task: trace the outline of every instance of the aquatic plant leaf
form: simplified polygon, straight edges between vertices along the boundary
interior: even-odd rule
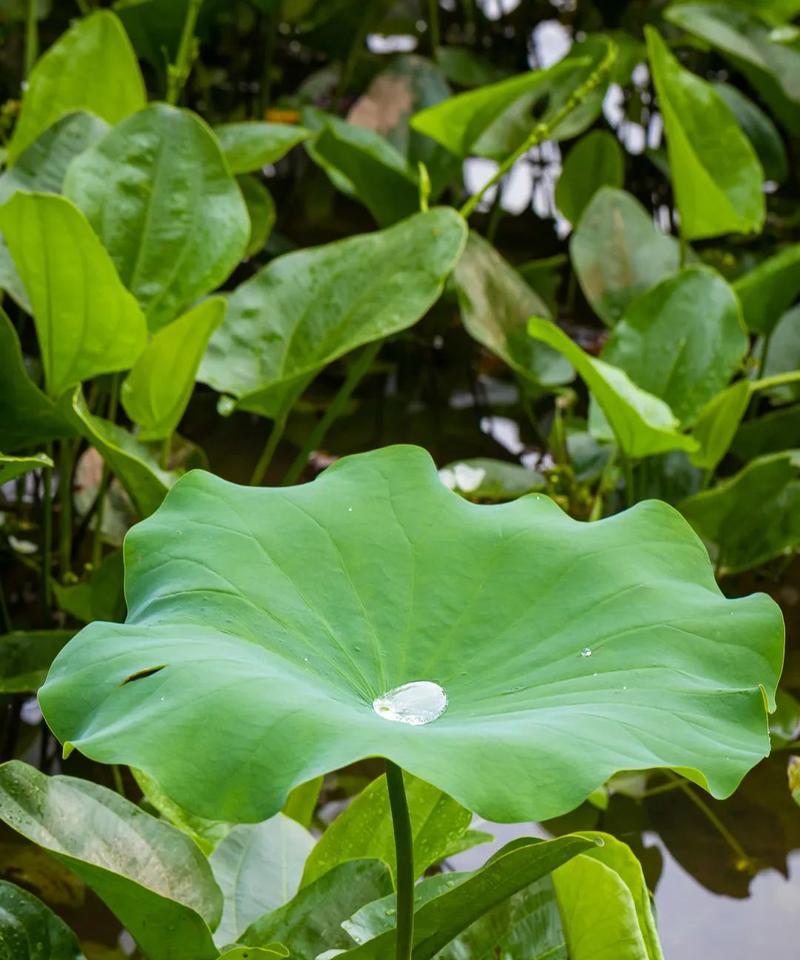
[[[341,459],[309,485],[272,489],[242,488],[197,470],[180,479],[157,514],[130,530],[125,540],[127,624],[91,623],[59,654],[38,699],[58,739],[99,761],[133,765],[150,773],[175,801],[203,817],[256,822],[281,810],[290,787],[364,757],[385,756],[491,821],[518,821],[550,817],[573,808],[614,772],[663,766],[677,768],[716,795],[727,795],[768,748],[765,700],[771,704],[782,658],[783,626],[777,606],[764,595],[727,601],[717,588],[705,549],[676,510],[653,501],[593,524],[573,521],[545,496],[534,495],[495,507],[470,504],[444,486],[429,456],[419,448],[399,446]],[[435,720],[419,723],[398,705],[391,720],[377,711],[372,701],[421,680],[426,697],[437,691]],[[159,673],[125,685],[125,677],[157,667]]]
[[[110,257],[82,213],[69,200],[54,194],[17,192],[0,209],[0,226],[30,300],[42,357],[47,393],[55,400],[71,387],[98,374],[123,370],[131,366],[145,347],[147,331],[144,318],[136,302],[120,281]]]
[[[172,321],[183,310],[224,282],[244,255],[250,235],[250,224],[245,202],[211,129],[194,113],[162,104],[152,104],[114,127],[98,144],[81,154],[68,169],[64,192],[82,209],[113,259],[123,283],[136,297],[145,312],[151,330],[156,331]]]
[[[190,399],[198,369],[210,337],[222,321],[226,307],[225,299],[218,296],[203,301],[154,335],[139,357],[122,385],[120,398],[128,416],[142,428],[138,435],[141,440],[154,440],[170,436],[177,427]]]
[[[391,891],[392,885],[388,869],[382,862],[372,860],[346,862],[331,870],[315,882],[304,888],[284,906],[260,918],[251,925],[241,938],[241,942],[257,947],[263,947],[277,941],[287,945],[291,956],[297,960],[315,960],[321,952],[332,949],[344,949],[352,946],[352,940],[340,925],[365,904],[384,897]]]
[[[201,381],[236,399],[237,407],[273,418],[286,408],[325,365],[362,345],[412,326],[439,297],[445,281],[461,252],[466,232],[463,219],[451,209],[439,208],[414,216],[389,229],[287,254],[274,260],[230,295],[226,318],[212,337],[198,376]]]
[[[648,53],[659,106],[663,114],[670,165],[670,173],[681,218],[681,234],[687,240],[707,238],[733,232],[760,232],[765,218],[765,203],[763,189],[763,170],[750,142],[740,128],[730,108],[712,86],[681,66],[656,30],[648,26],[646,30]]]
[[[733,573],[753,568],[775,557],[789,553],[800,543],[800,452],[793,450],[763,457],[752,461],[737,474],[720,482],[713,488],[697,494],[681,502],[678,507],[700,535],[716,548],[718,568],[724,573]]]
[[[527,334],[527,321],[533,315],[548,316],[549,312],[543,301],[491,244],[474,232],[470,232],[466,246],[454,270],[453,281],[457,291],[463,324],[470,335],[526,379],[543,386],[554,386],[566,383],[574,378],[574,372],[569,362],[550,346],[535,341]]]
[[[740,126],[752,144],[762,166],[766,180],[781,183],[787,178],[789,171],[789,163],[785,145],[779,131],[768,114],[738,88],[730,84],[722,82],[716,82],[711,85],[732,110]]]
[[[216,847],[209,860],[216,881],[222,891],[224,900],[222,917],[214,935],[215,942],[221,946],[236,941],[254,921],[282,906],[292,898],[299,888],[306,859],[316,842],[310,833],[294,821],[281,813],[261,823],[235,825]]]
[[[0,693],[6,694],[11,693],[35,692],[43,681],[55,656],[75,633],[74,630],[54,630],[36,631],[15,631],[0,635]]]
[[[50,47],[37,62],[30,76],[18,119],[8,150],[9,165],[13,166],[22,152],[48,128],[67,114],[82,110],[95,115],[112,125],[143,107],[146,101],[145,87],[136,57],[127,35],[118,18],[109,10],[102,10],[79,20]]]
[[[251,175],[238,175],[237,181],[246,205],[250,222],[250,234],[245,256],[252,257],[263,249],[267,242],[274,226],[277,216],[274,201],[269,191],[260,179]]]
[[[734,282],[734,288],[740,300],[747,327],[753,332],[766,335],[772,332],[785,312],[793,303],[800,292],[800,244],[793,244],[767,258]]]
[[[720,275],[705,267],[690,267],[665,280],[631,304],[612,332],[601,354],[603,360],[625,371],[638,386],[665,401],[682,424],[690,425],[705,405],[728,384],[735,372],[740,369],[749,346],[738,300],[733,290]]]
[[[4,484],[35,469],[53,468],[53,461],[45,454],[37,454],[19,457],[0,453],[0,485]]]
[[[94,415],[90,411],[80,388],[77,388],[71,400],[71,420],[77,431],[98,451],[125,488],[140,516],[145,517],[152,513],[161,503],[167,491],[177,478],[176,473],[162,469],[150,449],[122,426]]]
[[[720,392],[707,403],[699,413],[693,427],[692,435],[698,444],[698,449],[689,453],[692,464],[707,471],[714,471],[729,448],[735,436],[740,423],[748,407],[752,393],[750,381],[740,380]]]
[[[798,116],[800,93],[796,79],[800,68],[800,52],[796,44],[777,42],[771,26],[764,18],[769,15],[769,4],[760,0],[751,4],[755,9],[747,11],[742,3],[672,3],[664,13],[667,19],[689,33],[711,45],[748,79],[787,130],[796,136],[800,131]],[[785,19],[791,19],[797,15],[797,9],[786,10]]]
[[[598,316],[610,327],[617,322],[631,302],[680,268],[680,254],[678,240],[659,231],[646,210],[633,196],[622,190],[604,186],[595,195],[586,209],[570,242],[570,256],[583,293]]]
[[[692,450],[697,446],[693,439],[679,432],[679,422],[667,404],[659,398],[639,388],[622,369],[592,357],[586,353],[559,328],[549,320],[534,317],[529,322],[528,329],[531,336],[540,339],[562,353],[582,377],[605,415],[614,437],[625,455],[635,459],[677,449]]]
[[[481,868],[468,876],[460,883],[432,898],[415,911],[413,960],[429,960],[481,917],[521,890],[548,874],[591,846],[593,842],[578,835],[569,835],[553,840],[545,841],[528,838],[510,842]],[[396,930],[391,929],[341,955],[346,960],[380,960],[393,954]]]
[[[394,837],[385,776],[381,776],[364,789],[329,826],[309,856],[303,875],[303,886],[309,884],[342,862],[363,859],[379,859],[388,865],[394,877],[396,867]],[[417,878],[441,860],[466,832],[472,820],[472,814],[437,788],[405,773],[404,777],[414,844],[414,866]]]
[[[92,782],[61,776],[48,777],[18,760],[0,765],[0,817],[7,825],[47,851],[76,874],[99,895],[129,931],[149,960],[213,960],[218,956],[208,928],[219,920],[222,899],[205,858],[189,838],[168,824],[150,816],[118,794]]]
[[[57,404],[41,390],[29,377],[16,330],[4,311],[0,308],[0,449],[11,451],[39,446],[51,440],[72,435],[75,431]]]
[[[218,125],[213,128],[231,172],[235,174],[243,174],[257,171],[268,165],[274,164],[295,146],[313,136],[313,131],[299,125],[250,121],[252,122],[234,122]]]
[[[4,880],[0,880],[0,960],[85,960],[75,935],[54,912],[30,892]]]
[[[556,205],[565,218],[576,225],[597,191],[603,187],[622,188],[625,164],[623,151],[616,137],[607,131],[595,130],[578,140],[567,155],[556,187],[555,196]]]

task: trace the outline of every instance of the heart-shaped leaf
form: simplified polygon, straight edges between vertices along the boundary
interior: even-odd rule
[[[392,885],[387,867],[381,862],[373,860],[344,862],[303,889],[287,904],[253,923],[241,938],[242,942],[255,947],[263,947],[277,941],[287,945],[296,960],[314,960],[326,950],[349,948],[353,942],[340,925],[365,904],[383,897],[391,891]]]
[[[363,790],[327,829],[306,862],[303,880],[305,886],[342,862],[361,859],[380,859],[390,867],[393,876],[396,872],[395,845],[386,779],[382,776]],[[405,774],[404,778],[414,845],[414,868],[418,877],[449,854],[453,845],[458,843],[469,827],[473,816],[470,812],[436,788],[423,781]]]
[[[314,845],[314,838],[301,826],[281,813],[259,824],[243,824],[235,826],[217,846],[209,859],[215,879],[223,893],[224,903],[222,917],[214,935],[215,942],[221,946],[236,941],[254,921],[282,906],[292,898],[299,888],[305,862]]]
[[[118,19],[110,10],[102,10],[78,21],[51,46],[36,64],[30,76],[19,116],[8,151],[9,162],[12,166],[25,148],[49,127],[68,113],[86,110],[113,125],[143,107],[146,101],[144,84],[135,54],[125,31]]]
[[[54,194],[17,192],[0,209],[0,225],[31,302],[42,358],[48,395],[56,399],[74,385],[103,373],[124,370],[133,364],[146,345],[146,327],[144,318],[135,300],[121,283],[110,257],[84,216],[69,200]]]
[[[34,384],[29,378],[16,330],[4,311],[0,308],[0,449],[8,451],[38,446],[51,440],[72,435],[75,431],[58,405]]]
[[[552,348],[532,340],[527,331],[527,321],[533,315],[548,316],[547,307],[539,296],[487,241],[472,231],[452,277],[458,294],[462,320],[468,333],[524,377],[536,384],[547,386],[564,384],[573,379],[574,373],[569,363]]]
[[[742,131],[729,107],[712,86],[681,66],[656,30],[648,26],[646,33],[649,58],[659,105],[663,115],[670,163],[670,173],[681,218],[681,235],[688,240],[713,237],[732,232],[759,232],[764,223],[765,205],[763,190],[763,171],[752,146]]]
[[[251,233],[245,202],[211,130],[193,112],[155,103],[118,124],[100,143],[82,154],[70,165],[64,191],[84,212],[113,259],[123,283],[135,295],[146,314],[151,331],[163,327],[196,300],[222,284],[243,256]]]
[[[766,336],[772,332],[786,310],[792,305],[800,291],[800,244],[794,244],[783,249],[764,260],[737,280],[733,286],[740,299],[747,329]]]
[[[141,427],[139,437],[143,440],[153,440],[170,436],[177,427],[189,401],[194,386],[196,374],[209,339],[224,317],[227,302],[221,297],[212,297],[189,310],[182,316],[155,334],[138,359],[122,385],[121,399],[127,415]]]
[[[91,782],[63,776],[48,777],[22,762],[12,761],[0,766],[0,819],[66,865],[97,893],[126,927],[150,960],[214,960],[217,956],[208,927],[218,921],[221,909],[221,894],[214,882],[208,863],[190,839],[167,823],[153,818],[116,793]]]
[[[605,187],[598,191],[586,209],[570,242],[570,252],[572,263],[585,296],[599,317],[610,327],[617,322],[632,301],[678,269],[680,261],[679,245],[676,239],[661,232],[654,224],[648,212],[634,197],[622,190]]]
[[[74,933],[43,903],[29,892],[5,881],[0,881],[0,960],[85,960]]]
[[[289,124],[261,122],[233,122],[215,126],[214,130],[230,169],[235,174],[240,174],[253,172],[278,161],[295,146],[311,137],[313,132],[305,127]]]
[[[659,398],[639,388],[623,370],[588,355],[551,321],[535,317],[530,320],[528,327],[529,333],[562,353],[586,383],[602,410],[620,447],[626,456],[633,458],[645,457],[675,449],[694,450],[697,442],[679,431],[679,423],[669,407]]]
[[[624,153],[617,138],[607,131],[595,130],[580,139],[567,155],[555,192],[556,205],[565,218],[574,225],[578,223],[583,213],[597,191],[604,187],[621,188],[624,182]]]
[[[602,359],[625,371],[638,386],[666,402],[683,425],[691,424],[705,405],[724,388],[741,365],[749,346],[736,294],[720,275],[705,267],[690,267],[667,279],[632,303],[614,329],[602,352]]]
[[[238,407],[272,417],[280,414],[325,365],[360,346],[402,330],[414,324],[438,298],[446,278],[461,252],[466,232],[463,220],[452,209],[440,208],[414,216],[390,229],[280,256],[239,287],[230,298],[226,318],[212,338],[198,378],[223,393],[236,397]]]
[[[546,818],[573,808],[616,770],[676,767],[716,795],[727,795],[768,748],[764,692],[771,704],[782,657],[783,627],[778,607],[765,595],[727,601],[717,588],[705,549],[676,511],[653,501],[598,523],[577,523],[539,494],[494,507],[469,504],[444,486],[426,452],[402,445],[340,460],[309,485],[270,489],[241,488],[197,470],[181,478],[155,516],[132,529],[125,540],[128,623],[88,625],[59,655],[38,697],[55,736],[97,760],[143,767],[179,804],[209,818],[260,821],[282,809],[289,787],[367,756],[384,755],[492,821]]]

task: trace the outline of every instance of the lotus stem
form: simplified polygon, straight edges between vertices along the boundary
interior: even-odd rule
[[[465,219],[469,217],[489,189],[500,181],[519,159],[532,148],[549,139],[553,132],[599,85],[603,79],[611,70],[618,56],[618,49],[612,45],[593,73],[574,92],[549,121],[536,124],[531,133],[521,145],[500,164],[492,177],[472,196],[464,204],[459,211]]]
[[[59,498],[60,514],[59,519],[60,575],[63,582],[71,571],[72,533],[72,480],[74,459],[73,455],[74,450],[70,441],[65,439],[60,442],[59,455]]]
[[[289,410],[279,415],[274,421],[265,446],[257,462],[250,479],[249,484],[255,486],[263,483],[277,447],[283,435]]]
[[[27,9],[25,43],[24,78],[27,80],[31,73],[38,57],[39,43],[37,14],[38,14],[38,4],[37,0],[28,0]]]
[[[282,485],[294,484],[300,476],[312,452],[317,449],[332,425],[342,412],[353,392],[370,368],[381,347],[383,340],[378,340],[366,346],[352,363],[345,380],[323,416],[309,434],[302,448],[293,462],[282,481]]]
[[[168,66],[168,81],[166,97],[166,102],[172,105],[176,104],[190,73],[195,51],[195,29],[201,5],[203,0],[189,0],[175,63]]]
[[[389,798],[394,831],[396,858],[396,937],[395,960],[411,960],[413,944],[414,910],[414,886],[413,837],[402,769],[386,758],[385,767]]]
[[[428,0],[428,9],[429,29],[431,52],[435,56],[436,51],[440,44],[439,0]]]
[[[41,470],[42,492],[42,509],[43,513],[42,526],[41,566],[42,580],[42,594],[45,616],[49,620],[51,604],[50,570],[52,547],[52,470],[49,466]],[[48,444],[47,454],[52,457],[52,444]]]

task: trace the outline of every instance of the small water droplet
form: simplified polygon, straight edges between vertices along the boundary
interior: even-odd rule
[[[348,507],[348,512],[352,512],[353,510],[353,508],[352,507]]]
[[[396,687],[373,700],[373,709],[383,719],[415,725],[424,725],[437,719],[445,710],[448,704],[446,692],[439,684],[431,681],[415,681]]]
[[[592,656],[592,650],[588,647],[584,647],[580,652],[580,656],[585,658]]]

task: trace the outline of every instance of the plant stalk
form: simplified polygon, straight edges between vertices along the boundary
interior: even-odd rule
[[[434,57],[437,49],[440,45],[440,31],[439,8],[438,0],[428,0],[428,17],[430,41],[431,51]]]
[[[394,830],[396,857],[396,881],[397,895],[395,960],[411,960],[413,947],[414,901],[413,837],[402,769],[386,758],[385,767],[389,798]]]
[[[38,58],[39,46],[38,23],[37,15],[38,13],[38,0],[28,0],[26,22],[25,45],[24,78],[28,79]]]
[[[111,479],[111,473],[107,463],[104,458],[101,481],[98,491],[96,503],[95,527],[92,548],[92,563],[95,568],[102,558],[102,531],[106,501]],[[119,373],[113,375],[111,382],[107,418],[112,424],[116,422],[119,401],[120,381]]]
[[[248,484],[255,486],[263,483],[277,447],[283,435],[288,417],[288,410],[278,415],[274,421],[264,448],[256,464]]]
[[[472,214],[487,191],[506,175],[520,157],[549,138],[554,130],[597,88],[603,79],[611,70],[617,58],[618,52],[616,47],[612,46],[598,66],[584,83],[580,85],[561,107],[548,121],[536,124],[527,139],[499,165],[492,177],[472,196],[464,203],[459,212],[466,219]]]
[[[195,29],[201,5],[203,0],[189,0],[175,63],[168,66],[168,83],[165,101],[172,105],[176,104],[190,73],[195,51]]]
[[[366,346],[352,363],[345,380],[324,414],[309,434],[302,448],[282,480],[282,485],[293,485],[300,476],[312,452],[318,448],[330,428],[341,414],[353,392],[371,367],[383,342],[379,340]]]
[[[72,495],[73,455],[74,451],[70,440],[62,440],[59,447],[59,498],[60,514],[59,518],[60,574],[63,583],[71,570],[72,532]]]

